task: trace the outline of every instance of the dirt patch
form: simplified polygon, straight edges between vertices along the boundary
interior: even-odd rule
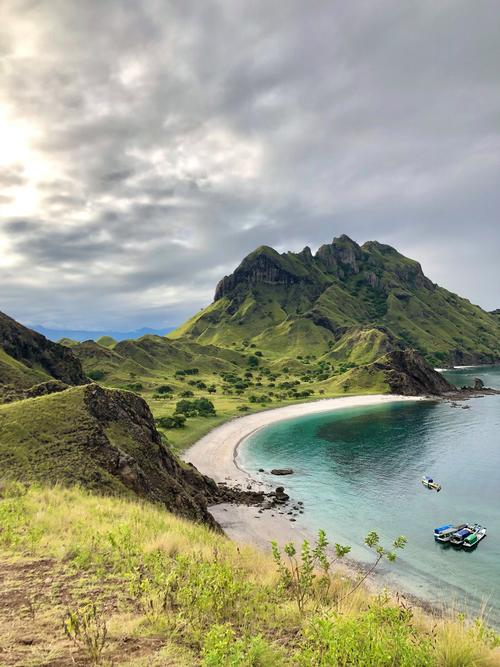
[[[56,560],[19,558],[15,559],[0,559],[0,664],[4,667],[64,667],[89,665],[89,661],[84,652],[78,649],[65,635],[62,622],[68,609],[74,609],[85,601],[95,601],[104,611],[107,619],[126,608],[133,609],[133,602],[123,594],[124,583],[111,576],[98,576],[94,573],[77,574],[66,565]],[[110,636],[105,656],[107,664],[122,665],[143,658],[151,661],[164,643],[160,637],[135,637],[125,634],[118,636]]]

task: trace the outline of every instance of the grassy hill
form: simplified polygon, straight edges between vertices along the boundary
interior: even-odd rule
[[[67,347],[51,342],[41,335],[21,325],[6,315],[0,312],[0,398],[6,387],[11,391],[28,388],[34,385],[54,379],[61,381],[67,384],[81,384],[87,381],[80,363]]]
[[[246,257],[232,275],[224,277],[217,287],[214,302],[173,333],[171,337],[229,346],[247,341],[274,355],[293,357],[300,351],[322,356],[331,345],[342,346],[342,338],[374,329],[387,333],[390,339],[419,350],[432,364],[461,363],[487,363],[500,359],[500,330],[498,317],[435,284],[424,275],[418,262],[405,257],[389,246],[369,241],[361,247],[345,235],[322,247],[313,256],[308,248],[299,253],[278,253],[269,247],[261,247]]]
[[[1,477],[27,483],[37,482],[47,484],[80,485],[100,493],[141,497],[168,507],[177,514],[215,526],[215,522],[206,510],[207,503],[220,501],[220,493],[215,483],[196,472],[194,468],[180,464],[171,453],[156,428],[150,411],[146,403],[134,393],[103,389],[94,383],[42,396],[0,405],[0,447]]]

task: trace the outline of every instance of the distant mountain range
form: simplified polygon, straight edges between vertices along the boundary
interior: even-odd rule
[[[149,334],[156,335],[165,335],[174,330],[175,327],[168,327],[160,329],[156,329],[145,327],[136,330],[128,331],[118,331],[102,330],[98,331],[80,330],[58,329],[47,328],[42,325],[32,325],[32,329],[42,334],[48,339],[56,342],[62,339],[69,339],[80,342],[87,340],[97,340],[103,337],[108,337],[112,338],[116,341],[129,340],[133,340]]]

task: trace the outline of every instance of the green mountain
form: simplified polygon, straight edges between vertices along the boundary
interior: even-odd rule
[[[77,385],[88,382],[80,362],[67,347],[50,341],[43,336],[25,327],[6,315],[0,312],[0,396],[7,391],[16,391],[26,389],[38,384],[53,380],[57,380],[68,385]]]
[[[419,263],[402,255],[392,247],[375,242],[368,242],[361,246],[344,235],[323,246],[313,255],[307,246],[301,253],[280,253],[263,245],[245,258],[232,274],[223,278],[217,286],[213,303],[169,336],[225,346],[243,343],[253,344],[272,355],[293,358],[306,353],[368,364],[385,353],[398,348],[409,347],[416,349],[432,364],[488,363],[500,360],[500,319],[434,283],[424,275]]]

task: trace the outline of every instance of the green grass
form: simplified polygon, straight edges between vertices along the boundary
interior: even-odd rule
[[[346,598],[354,583],[340,574],[333,574],[328,590],[313,583],[301,613],[270,557],[247,546],[238,545],[204,527],[181,520],[156,506],[121,498],[101,497],[76,488],[3,486],[0,501],[0,568],[7,586],[25,586],[26,598],[12,595],[10,619],[0,617],[0,646],[3,664],[48,664],[46,648],[49,641],[52,660],[85,660],[85,641],[74,644],[64,634],[61,621],[70,611],[77,620],[87,613],[89,600],[95,605],[97,622],[109,630],[98,664],[137,665],[175,665],[289,667],[317,665],[416,666],[466,667],[499,665],[498,638],[480,622],[473,623],[425,614],[382,595],[374,595],[361,588]],[[28,634],[32,641],[22,658],[17,647]],[[85,631],[92,637],[97,625],[90,623]],[[15,572],[15,580],[9,581],[8,573]]]

